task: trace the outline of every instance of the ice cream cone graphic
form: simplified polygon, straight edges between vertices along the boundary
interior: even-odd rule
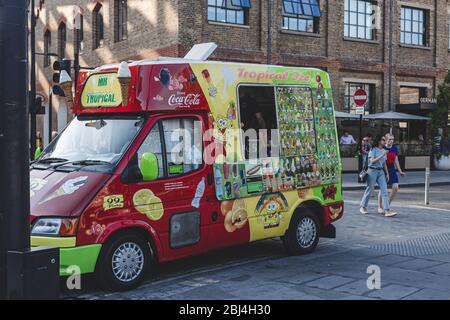
[[[125,105],[124,106],[128,104],[128,97],[129,85],[131,81],[131,71],[129,68],[128,64],[125,62],[121,62],[118,70],[117,77],[120,84],[121,89],[122,101],[122,105]]]
[[[72,80],[67,72],[68,71],[62,70],[60,74],[60,80],[59,84],[64,93],[66,102],[68,108],[73,109],[73,103],[72,84]]]
[[[72,194],[76,192],[77,190],[85,185],[89,177],[85,176],[81,176],[79,177],[68,180],[52,193],[44,199],[41,203],[49,201],[59,197]]]

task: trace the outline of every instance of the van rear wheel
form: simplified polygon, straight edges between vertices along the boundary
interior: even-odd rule
[[[319,221],[315,214],[309,209],[305,208],[301,208],[301,210],[294,214],[287,232],[282,238],[284,246],[290,255],[300,255],[309,253],[315,250],[319,241],[320,227]]]
[[[150,263],[150,256],[149,243],[142,237],[137,234],[119,234],[109,239],[103,246],[96,269],[96,274],[101,286],[107,290],[118,291],[125,291],[135,288],[141,284],[145,277]]]

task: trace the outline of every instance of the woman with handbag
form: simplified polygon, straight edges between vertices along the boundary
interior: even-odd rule
[[[399,189],[399,181],[397,173],[397,169],[400,175],[403,176],[405,175],[400,166],[398,159],[398,151],[397,146],[394,142],[394,136],[388,132],[385,136],[386,141],[385,149],[387,154],[387,158],[386,162],[390,178],[388,182],[388,188],[390,185],[391,189],[389,198],[389,202],[392,203]],[[379,193],[378,198],[378,213],[383,213],[384,212],[382,208],[381,199],[381,193]]]
[[[387,157],[384,148],[386,141],[385,137],[380,135],[374,141],[373,147],[369,153],[368,158],[367,186],[360,205],[360,212],[363,214],[369,214],[367,209],[370,197],[374,189],[375,182],[379,186],[381,194],[383,212],[385,217],[391,217],[396,215],[397,213],[390,210],[389,198],[387,186],[387,182],[389,179],[389,175],[386,164]]]

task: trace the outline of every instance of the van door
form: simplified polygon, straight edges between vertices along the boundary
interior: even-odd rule
[[[207,176],[212,168],[204,164],[202,157],[203,153],[203,147],[202,133],[205,127],[205,119],[200,115],[164,116],[155,123],[130,161],[129,170],[134,171],[133,175],[138,178],[130,186],[131,211],[141,213],[140,217],[150,224],[157,233],[163,249],[162,256],[158,256],[160,261],[169,260],[197,253],[209,249],[210,237],[209,229],[212,220],[211,215],[217,205],[214,199],[212,178]],[[144,153],[152,153],[156,155],[158,162],[158,178],[153,181],[145,181],[140,173],[141,160]]]

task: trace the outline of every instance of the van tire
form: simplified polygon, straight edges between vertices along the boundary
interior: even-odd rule
[[[133,289],[139,286],[145,278],[148,272],[151,260],[151,254],[150,245],[145,238],[136,233],[119,233],[108,239],[102,248],[97,264],[95,273],[101,287],[110,291],[125,291]],[[132,272],[126,272],[132,270],[129,268],[133,268]],[[120,272],[125,270],[126,274]],[[112,267],[115,263],[115,268]]]
[[[320,225],[319,220],[312,210],[307,208],[302,207],[295,212],[291,220],[290,226],[286,233],[282,238],[283,243],[287,251],[291,255],[301,255],[310,253],[315,250],[319,240],[320,230]]]

